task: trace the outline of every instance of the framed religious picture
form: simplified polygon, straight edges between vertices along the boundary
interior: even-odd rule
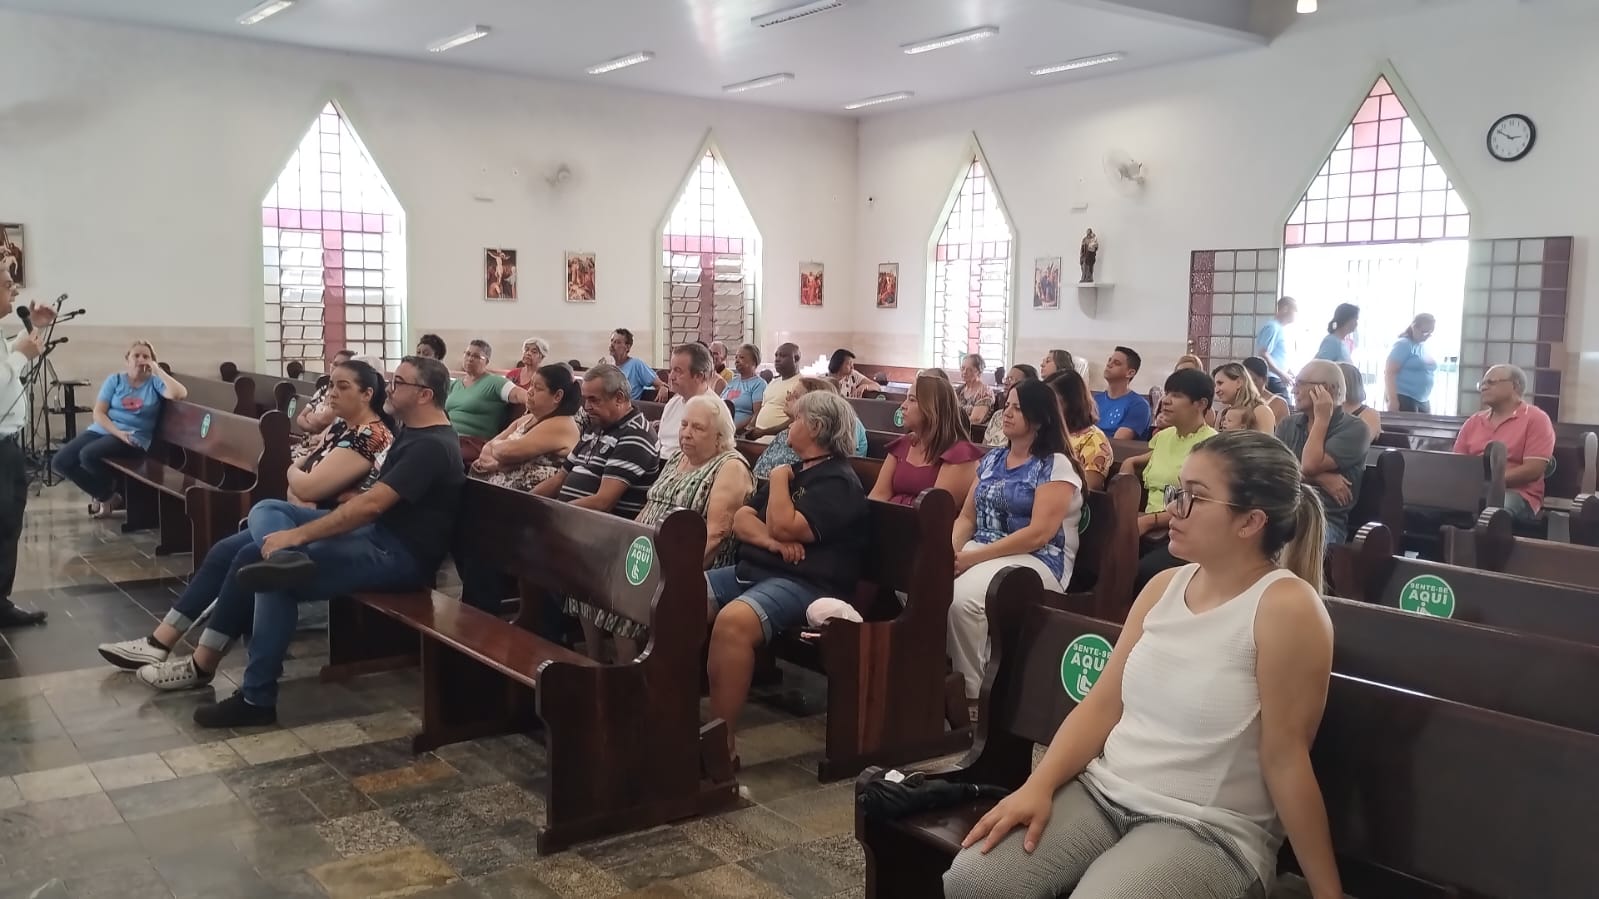
[[[576,252],[568,251],[565,256],[566,262],[566,301],[576,303],[591,303],[596,301],[596,254],[592,252]]]
[[[20,287],[26,286],[25,274],[24,225],[16,223],[0,223],[0,264],[9,269],[13,281]]]
[[[1033,299],[1033,308],[1038,309],[1052,310],[1060,308],[1060,293],[1062,258],[1056,257],[1035,259]]]
[[[897,309],[899,263],[883,263],[879,265],[877,277],[877,309]]]
[[[491,301],[510,302],[517,300],[517,250],[511,249],[485,248],[484,256],[485,299]]]
[[[800,264],[800,302],[803,307],[823,307],[823,294],[824,264],[819,262],[806,262]]]

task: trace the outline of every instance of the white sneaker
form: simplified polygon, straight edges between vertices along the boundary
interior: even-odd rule
[[[168,658],[169,652],[154,645],[146,638],[137,638],[132,640],[99,644],[98,652],[112,665],[125,670],[135,670],[147,665],[163,662]]]
[[[210,685],[211,677],[203,676],[193,663],[191,655],[141,667],[137,672],[137,677],[152,688],[165,691],[177,691]]]

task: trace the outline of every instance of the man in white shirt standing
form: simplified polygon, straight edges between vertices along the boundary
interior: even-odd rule
[[[670,386],[674,394],[664,408],[660,421],[658,437],[660,456],[665,458],[678,449],[681,426],[687,400],[695,396],[714,393],[713,386],[716,379],[712,355],[706,347],[696,342],[677,346],[672,353],[669,374]]]
[[[44,351],[38,335],[25,331],[6,343],[0,358],[0,628],[40,624],[48,617],[45,612],[20,609],[10,599],[16,572],[19,541],[22,529],[29,486],[25,459],[21,445],[21,434],[28,420],[29,400],[23,379]],[[0,265],[0,318],[12,314],[18,289],[9,268]],[[54,309],[33,305],[30,310],[32,327],[43,328],[54,322]]]

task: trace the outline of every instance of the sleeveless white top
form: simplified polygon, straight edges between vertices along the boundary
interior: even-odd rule
[[[1122,684],[1123,714],[1109,735],[1102,755],[1088,765],[1083,777],[1113,802],[1138,813],[1190,821],[1209,826],[1229,838],[1268,888],[1272,883],[1283,833],[1260,764],[1261,709],[1256,674],[1255,615],[1261,597],[1270,585],[1293,574],[1280,568],[1263,576],[1243,594],[1201,614],[1190,611],[1184,598],[1198,565],[1179,568],[1162,596],[1148,612],[1142,635],[1126,661]]]

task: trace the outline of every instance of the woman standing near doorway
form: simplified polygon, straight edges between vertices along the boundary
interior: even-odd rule
[[[1399,335],[1388,356],[1385,374],[1385,395],[1389,411],[1430,413],[1430,395],[1432,391],[1437,362],[1424,345],[1436,329],[1436,319],[1432,314],[1422,313],[1415,317],[1409,327]]]
[[[1357,329],[1360,309],[1356,304],[1342,303],[1336,307],[1332,320],[1328,324],[1326,337],[1324,337],[1314,358],[1335,362],[1352,362],[1353,336]]]

